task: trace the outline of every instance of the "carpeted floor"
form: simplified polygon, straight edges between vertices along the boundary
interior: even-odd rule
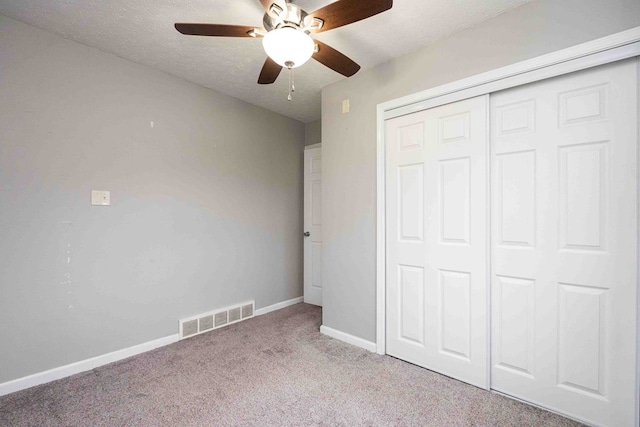
[[[321,308],[299,304],[285,309],[252,319],[81,374],[0,398],[0,426],[366,426],[574,426],[579,424],[548,412],[508,399],[390,357],[376,355],[320,334]]]

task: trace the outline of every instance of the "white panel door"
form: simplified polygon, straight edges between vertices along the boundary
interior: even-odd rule
[[[386,353],[481,387],[488,387],[487,318],[487,122],[488,96],[483,96],[389,120],[386,124],[387,163],[386,167],[387,215],[387,308]]]
[[[321,147],[305,149],[304,154],[304,268],[304,301],[310,304],[322,306],[322,277],[321,272],[322,258],[322,174]]]
[[[624,61],[508,90],[491,95],[492,147],[492,250],[492,388],[528,401],[598,425],[615,426],[635,426],[636,395],[637,227],[637,74],[635,61]]]

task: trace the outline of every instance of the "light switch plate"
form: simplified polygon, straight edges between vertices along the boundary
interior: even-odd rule
[[[91,205],[96,206],[110,206],[110,191],[102,190],[91,190]]]

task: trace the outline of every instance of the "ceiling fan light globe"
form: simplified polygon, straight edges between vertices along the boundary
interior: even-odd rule
[[[278,64],[284,67],[296,68],[302,65],[310,59],[314,52],[315,45],[312,38],[308,34],[293,28],[285,27],[270,31],[263,37],[263,46],[265,51],[270,58]]]

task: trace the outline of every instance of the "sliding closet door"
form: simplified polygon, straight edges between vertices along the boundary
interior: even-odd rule
[[[637,280],[637,156],[637,74],[635,61],[624,61],[508,90],[491,95],[492,147],[492,250],[492,388],[592,423],[610,426],[632,426],[635,422],[635,403]]]
[[[487,150],[487,97],[483,96],[389,120],[386,124],[387,258],[386,270],[387,298],[387,353],[405,360],[482,387],[488,387],[487,318]]]

